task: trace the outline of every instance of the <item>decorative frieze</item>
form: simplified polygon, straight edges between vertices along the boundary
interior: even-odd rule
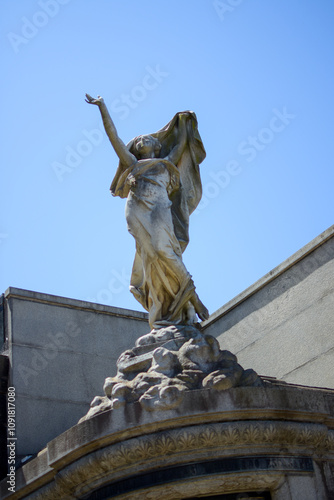
[[[167,430],[134,438],[108,446],[80,459],[58,473],[52,483],[35,497],[39,500],[51,500],[71,498],[80,498],[106,483],[113,484],[134,477],[171,467],[181,467],[185,464],[221,460],[235,460],[237,456],[250,457],[247,467],[252,469],[254,473],[265,468],[267,474],[292,471],[311,472],[311,457],[334,452],[333,430],[329,432],[326,425],[277,421],[245,421],[240,422],[216,423],[199,425]],[[232,470],[221,470],[219,474],[233,474],[233,484],[238,488],[238,476],[248,471],[241,467]],[[258,465],[262,462],[262,468]]]

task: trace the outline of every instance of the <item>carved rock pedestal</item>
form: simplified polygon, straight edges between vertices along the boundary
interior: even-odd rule
[[[109,409],[114,409],[129,403],[139,402],[142,408],[149,411],[172,409],[177,407],[183,399],[185,391],[207,388],[211,388],[217,391],[221,391],[240,386],[262,386],[262,381],[252,369],[244,370],[237,362],[237,357],[230,352],[220,349],[218,341],[212,336],[203,334],[193,326],[172,325],[158,330],[154,330],[138,339],[134,348],[126,351],[120,356],[117,362],[117,376],[106,378],[104,386],[105,396],[95,397],[91,404],[89,412],[80,421],[84,420]]]

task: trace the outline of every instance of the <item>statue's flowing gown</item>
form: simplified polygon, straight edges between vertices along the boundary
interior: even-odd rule
[[[188,234],[189,214],[196,208],[201,196],[201,186],[198,165],[205,157],[205,152],[197,130],[197,122],[194,114],[190,112],[187,124],[187,142],[179,163],[175,165],[165,158],[177,142],[179,134],[177,114],[163,130],[151,135],[158,138],[162,145],[161,158],[137,160],[131,167],[127,168],[120,164],[111,187],[112,194],[116,196],[127,197],[126,210],[126,218],[129,232],[134,236],[136,243],[136,253],[133,266],[130,287],[131,292],[149,313],[149,324],[154,329],[169,324],[185,323],[189,321],[189,300],[195,289],[193,282],[182,260],[182,254],[189,240]],[[134,153],[134,140],[127,147]]]

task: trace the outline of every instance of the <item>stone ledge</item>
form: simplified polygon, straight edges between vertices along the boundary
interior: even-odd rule
[[[289,454],[301,456],[313,456],[317,454],[334,458],[334,416],[334,392],[330,391],[283,386],[266,388],[256,387],[236,388],[220,393],[211,390],[189,391],[179,408],[152,413],[142,410],[138,404],[129,404],[124,407],[102,413],[73,427],[50,442],[38,456],[17,471],[17,492],[8,496],[5,480],[0,485],[0,498],[20,499],[35,491],[31,498],[49,499],[64,498],[83,494],[84,481],[88,481],[86,493],[94,486],[146,471],[158,466],[163,467],[211,458],[252,454],[274,454],[280,449],[289,449]]]
[[[77,459],[87,447],[91,450],[132,437],[145,433],[156,432],[167,429],[181,427],[185,425],[197,425],[203,422],[209,423],[223,421],[255,420],[259,419],[292,420],[302,422],[325,423],[330,429],[334,429],[334,391],[329,391],[330,395],[325,391],[319,393],[313,389],[267,388],[235,388],[221,393],[211,390],[205,390],[187,391],[184,400],[177,409],[160,411],[155,415],[150,412],[143,411],[138,403],[128,404],[124,407],[102,413],[100,418],[94,417],[75,426],[53,440],[47,445],[49,464],[57,468],[63,464],[63,459],[68,460],[69,454],[73,455],[73,459]]]
[[[213,461],[237,460],[241,457],[248,457],[253,461],[261,457],[270,462],[266,475],[267,479],[278,471],[285,474],[290,472],[307,473],[313,472],[312,459],[313,454],[329,455],[333,457],[334,445],[334,437],[324,425],[317,424],[255,420],[251,421],[216,423],[185,427],[147,434],[131,439],[127,439],[87,454],[79,459],[53,472],[54,478],[45,464],[45,486],[30,497],[40,500],[54,500],[70,498],[82,498],[94,490],[107,484],[116,484],[149,473],[181,467],[185,464],[207,464]],[[39,475],[31,482],[25,473],[27,487],[7,498],[18,499],[42,486],[43,469],[35,466],[34,471]],[[252,471],[257,476],[264,470],[260,466]],[[305,470],[297,462],[307,462]],[[238,477],[243,471],[234,470]],[[45,459],[45,451],[40,458]]]
[[[7,300],[13,298],[28,301],[42,303],[49,305],[64,307],[75,309],[84,310],[88,312],[92,312],[127,318],[128,319],[132,319],[141,320],[147,322],[148,318],[147,313],[104,305],[91,302],[74,299],[48,294],[31,291],[12,287],[9,287],[6,291],[4,295]]]
[[[326,230],[288,258],[250,286],[212,314],[210,315],[209,319],[201,323],[203,329],[207,328],[240,304],[256,293],[268,284],[314,251],[334,236],[334,224]]]

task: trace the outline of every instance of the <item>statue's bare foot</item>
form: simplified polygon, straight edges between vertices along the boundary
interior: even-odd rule
[[[197,317],[195,309],[193,305],[190,301],[188,301],[186,307],[186,315],[187,319],[186,320],[186,324],[191,325],[192,325],[197,322]]]
[[[193,298],[192,296],[191,302],[193,305],[197,314],[202,321],[207,320],[209,317],[209,312],[208,310],[201,301],[196,293],[194,293]]]

